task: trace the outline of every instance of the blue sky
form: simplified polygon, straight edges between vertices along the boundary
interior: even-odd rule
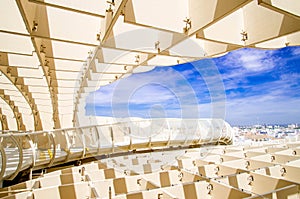
[[[164,117],[195,118],[210,118],[212,117],[223,118],[232,125],[269,124],[277,124],[300,123],[300,47],[288,47],[276,50],[262,50],[246,48],[230,52],[226,55],[218,58],[200,60],[190,63],[167,67],[157,67],[151,71],[143,73],[133,74],[127,78],[117,81],[112,84],[102,87],[87,97],[86,114],[91,115],[121,117],[145,117],[143,118]]]

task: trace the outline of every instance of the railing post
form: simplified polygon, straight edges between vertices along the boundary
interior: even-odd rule
[[[115,142],[114,144],[114,138],[112,126],[110,126],[109,129],[111,137],[112,143],[112,153],[114,153],[114,146]]]
[[[130,150],[134,149],[133,148],[132,141],[131,128],[130,127],[126,127],[128,128],[128,132],[130,139],[129,151]]]
[[[151,144],[152,140],[152,136],[150,134],[148,144],[148,148],[151,149],[152,143]]]
[[[167,127],[168,131],[168,140],[166,145],[168,148],[170,144],[171,134],[171,130],[169,122],[169,120],[165,120],[167,121],[167,125],[168,129]]]
[[[48,167],[51,167],[53,164],[55,160],[56,154],[56,145],[54,137],[52,132],[51,132],[47,135],[49,135],[51,140],[53,144],[53,153],[49,163]]]
[[[36,153],[33,141],[32,140],[29,135],[26,135],[26,137],[28,137],[30,148],[31,146],[32,154],[32,167],[31,165],[32,169],[35,165],[36,161]]]
[[[82,157],[80,158],[84,158],[86,154],[86,147],[85,136],[83,131],[82,128],[79,128],[75,130],[78,131],[81,133],[82,139],[83,148]]]
[[[70,157],[71,151],[70,152],[71,144],[69,140],[67,133],[65,130],[62,130],[61,133],[65,136],[66,142],[66,148],[64,149],[67,153],[67,155],[65,161],[65,162],[69,162],[68,161]]]
[[[197,121],[198,125],[199,135],[198,144],[201,144],[201,136],[202,136],[200,128],[200,121],[198,119],[198,123]]]
[[[100,138],[100,134],[98,129],[97,126],[94,126],[97,137],[97,141],[98,145],[97,153],[100,154],[100,153],[101,149],[100,151],[101,145]]]

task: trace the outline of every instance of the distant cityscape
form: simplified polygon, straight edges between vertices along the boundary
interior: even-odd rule
[[[266,141],[280,139],[285,139],[290,141],[294,140],[295,141],[300,140],[300,125],[298,124],[273,125],[269,125],[265,124],[264,125],[242,126],[234,126],[233,128],[235,135],[235,140],[236,142],[240,142],[248,140],[255,141]]]

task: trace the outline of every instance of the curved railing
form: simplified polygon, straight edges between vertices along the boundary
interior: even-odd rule
[[[4,132],[0,135],[0,139],[1,143],[0,148],[0,181],[14,179],[17,174],[21,171],[30,168],[34,170],[45,168],[76,160],[92,157],[136,150],[152,149],[206,144],[211,143],[230,143],[232,139],[232,134],[231,127],[224,120],[210,119],[187,120],[165,119],[152,120],[145,120],[125,122],[110,124],[71,128],[48,131],[16,133]]]

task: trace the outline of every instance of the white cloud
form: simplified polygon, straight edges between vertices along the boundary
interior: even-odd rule
[[[274,55],[273,57],[274,51],[270,51],[253,49],[249,49],[245,48],[240,50],[234,51],[228,54],[225,59],[225,64],[235,68],[243,67],[246,71],[240,70],[236,73],[234,74],[238,75],[238,72],[241,76],[241,72],[257,72],[266,71],[272,69],[276,66],[277,60],[277,59]]]
[[[124,104],[139,104],[172,103],[175,101],[179,101],[179,103],[194,103],[198,102],[195,91],[186,76],[182,75],[182,73],[171,68],[164,68],[162,73],[159,69],[148,73],[140,74],[136,74],[131,76],[127,79],[123,79],[118,81],[111,85],[102,88],[87,98],[87,104],[93,104],[97,106],[102,106],[106,105],[110,103],[113,105]],[[185,75],[189,75],[192,73],[190,69],[186,71]],[[93,95],[95,97],[90,97]]]
[[[176,99],[176,97],[169,89],[159,85],[148,85],[143,87],[142,87],[137,90],[130,96],[129,103],[134,104],[149,104],[160,103],[175,99]]]
[[[290,48],[292,49],[292,54],[295,56],[300,55],[300,48],[299,47]]]
[[[300,99],[295,99],[287,97],[279,98],[276,96],[270,95],[265,96],[253,96],[241,99],[233,99],[227,102],[226,109],[226,120],[230,123],[234,125],[249,124],[255,124],[259,123],[261,124],[265,123],[269,124],[275,122],[283,124],[286,123],[299,122],[300,109],[298,108],[300,103]]]
[[[235,124],[274,123],[284,123],[299,122],[300,117],[300,111],[299,106],[300,102],[300,98],[293,95],[298,93],[294,91],[299,89],[298,83],[300,79],[300,74],[282,74],[280,79],[276,81],[263,83],[258,86],[252,86],[248,84],[245,86],[251,87],[250,96],[243,96],[242,97],[243,93],[233,93],[227,96],[228,98],[226,107],[227,111],[226,119],[230,122]]]

